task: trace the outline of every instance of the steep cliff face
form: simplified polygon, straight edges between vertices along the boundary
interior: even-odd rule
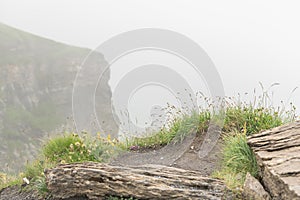
[[[0,113],[0,169],[16,171],[20,169],[26,161],[31,159],[40,145],[40,139],[49,133],[54,131],[68,121],[72,123],[72,94],[73,86],[76,74],[84,59],[90,51],[89,49],[74,47],[59,43],[46,39],[0,24]],[[108,118],[112,118],[111,114],[111,92],[108,84],[109,76],[109,72],[105,74],[105,83],[100,86],[100,95],[102,110]],[[105,63],[103,56],[99,53],[95,53],[89,62],[96,70]],[[85,85],[91,84],[87,79]]]

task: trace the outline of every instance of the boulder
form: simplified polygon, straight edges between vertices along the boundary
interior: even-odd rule
[[[248,138],[248,143],[254,152],[256,156],[258,164],[261,170],[262,183],[273,199],[283,199],[287,200],[289,199],[293,200],[300,199],[300,121],[296,121],[296,122],[259,133],[253,135]]]
[[[270,200],[271,198],[269,194],[265,191],[263,187],[257,179],[253,177],[250,173],[247,173],[246,178],[244,185],[244,189],[243,192],[245,199],[258,200]]]
[[[84,196],[90,199],[103,199],[108,196],[114,196],[131,197],[139,199],[207,199],[214,200],[227,198],[226,193],[226,188],[223,182],[212,178],[204,177],[198,172],[159,165],[127,166],[116,166],[98,163],[89,162],[87,163],[80,163],[60,165],[54,168],[45,171],[47,186],[54,198],[59,199],[67,199],[78,196]]]

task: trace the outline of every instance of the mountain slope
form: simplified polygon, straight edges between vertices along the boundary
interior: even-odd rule
[[[84,59],[90,51],[89,49],[74,47],[30,34],[5,25],[0,23],[0,113],[0,139],[2,144],[0,146],[0,169],[11,171],[17,171],[28,159],[32,159],[41,140],[47,133],[52,132],[66,123],[66,119],[70,118],[69,122],[72,122],[72,90],[76,74]],[[109,71],[104,78],[105,84],[101,85],[99,96],[101,100],[101,109],[107,117],[113,119],[110,113],[111,105],[111,92],[108,84],[109,76]],[[102,67],[105,62],[103,55],[94,52],[88,63],[96,70]],[[85,84],[89,84],[87,79]],[[8,165],[8,169],[3,168]]]

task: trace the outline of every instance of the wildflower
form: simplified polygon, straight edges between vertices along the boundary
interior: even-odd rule
[[[30,183],[29,180],[25,177],[24,176],[23,181],[28,185]]]
[[[19,175],[19,177],[24,177],[25,174],[22,172],[20,172]],[[1,175],[0,174],[0,176],[1,176]]]
[[[75,146],[79,147],[81,145],[80,142],[76,142],[75,145]]]
[[[1,181],[6,182],[7,178],[6,174],[4,174],[0,173],[0,183]]]
[[[107,140],[110,141],[111,141],[111,137],[109,133],[107,136]]]
[[[101,139],[101,135],[99,131],[97,134],[97,138],[100,139]]]

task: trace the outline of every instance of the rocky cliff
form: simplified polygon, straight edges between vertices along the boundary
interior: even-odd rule
[[[85,57],[90,53],[89,49],[75,47],[59,43],[43,38],[0,24],[0,115],[0,167],[1,171],[18,171],[26,161],[32,159],[40,144],[40,139],[66,124],[66,122],[72,122],[72,93],[74,81],[77,73]],[[101,99],[100,109],[108,119],[108,123],[112,118],[111,114],[111,92],[108,84],[109,76],[109,71],[104,76],[104,83],[97,89],[101,91],[96,99]],[[90,56],[88,64],[94,66],[95,70],[106,63],[102,55],[98,53],[94,53]],[[89,83],[87,79],[86,82],[81,81],[82,87],[86,87]],[[109,129],[109,124],[107,124],[105,129]],[[111,131],[118,132],[115,129]]]

